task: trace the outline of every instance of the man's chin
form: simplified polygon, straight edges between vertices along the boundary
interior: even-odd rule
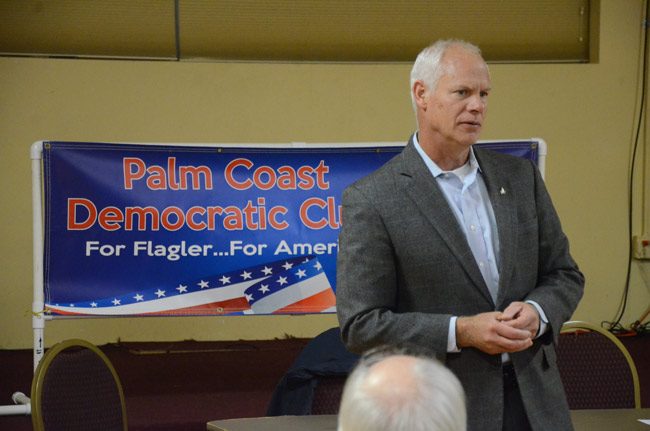
[[[457,141],[463,145],[468,147],[476,143],[479,139],[480,134],[478,133],[474,133],[476,134],[466,134]]]

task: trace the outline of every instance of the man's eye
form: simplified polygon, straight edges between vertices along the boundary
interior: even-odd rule
[[[457,90],[456,93],[461,96],[463,96],[467,95],[467,90],[463,90],[465,89],[461,90]]]
[[[480,96],[483,98],[487,98],[489,94],[488,92],[484,91],[480,93]]]

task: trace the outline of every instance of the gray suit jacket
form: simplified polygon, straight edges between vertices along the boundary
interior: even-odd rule
[[[534,430],[572,430],[566,399],[556,365],[554,345],[563,322],[569,319],[582,296],[584,279],[570,255],[568,242],[538,170],[530,161],[477,148],[474,150],[489,193],[496,220],[500,244],[499,268],[500,282],[497,303],[493,302],[465,237],[442,192],[413,145],[410,141],[401,154],[373,173],[347,188],[343,197],[343,225],[340,235],[337,268],[337,309],[343,339],[349,349],[359,353],[381,344],[414,344],[429,349],[452,369],[461,381],[467,394],[469,430],[501,431],[503,411],[503,381],[500,355],[490,355],[473,348],[462,349],[460,353],[447,353],[448,326],[451,315],[460,316],[505,309],[512,301],[534,300],[541,306],[549,320],[549,331],[537,339],[530,349],[510,355],[515,368],[527,414]]]

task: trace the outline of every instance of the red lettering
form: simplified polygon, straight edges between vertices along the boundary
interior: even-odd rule
[[[278,182],[278,187],[282,190],[296,190],[297,184],[295,172],[293,168],[289,166],[282,166],[277,170],[279,174],[277,184]]]
[[[213,186],[212,171],[206,166],[200,166],[196,167],[192,166],[182,166],[179,168],[180,182],[181,190],[186,190],[188,186],[187,181],[187,176],[190,176],[193,190],[201,190],[201,175],[203,175],[205,188],[207,190],[212,190]]]
[[[304,190],[308,190],[314,187],[315,182],[311,175],[314,170],[311,166],[301,166],[297,171],[297,175],[300,180],[298,184],[299,187]]]
[[[125,157],[123,160],[123,166],[124,188],[127,190],[131,190],[133,187],[133,181],[143,178],[145,171],[145,164],[140,158],[136,158]]]
[[[226,183],[235,190],[246,190],[254,185],[261,190],[269,190],[276,186],[281,190],[295,190],[299,188],[303,190],[309,190],[317,186],[323,190],[329,190],[329,182],[325,179],[325,175],[329,172],[329,168],[322,159],[317,167],[307,166],[300,166],[297,170],[290,166],[284,165],[274,170],[272,167],[264,165],[254,169],[251,177],[250,172],[246,173],[247,178],[243,180],[237,180],[235,177],[235,170],[240,167],[244,168],[248,171],[252,170],[254,166],[253,162],[247,159],[240,158],[232,161],[225,167],[224,174]]]
[[[267,228],[267,214],[265,206],[265,198],[261,197],[257,199],[258,210],[259,228],[261,230],[266,230]]]
[[[104,230],[109,231],[114,231],[120,229],[120,225],[124,220],[124,216],[120,209],[112,206],[109,206],[104,208],[99,212],[98,223]]]
[[[316,197],[310,198],[304,201],[300,208],[300,218],[304,225],[309,228],[318,230],[328,226],[333,229],[338,229],[341,225],[337,220],[337,208],[335,198],[330,196],[331,197],[327,197],[327,201]],[[309,216],[309,212],[312,207],[315,207],[321,209],[326,209],[326,216],[316,220]],[[340,221],[341,208],[339,205],[338,210],[338,218]]]
[[[90,200],[82,198],[68,198],[67,225],[67,230],[86,230],[93,226],[96,220],[97,214],[97,208]],[[77,207],[85,208],[88,213],[86,219],[82,221],[78,221],[77,216]]]
[[[276,176],[275,171],[271,168],[267,166],[262,166],[254,171],[254,176],[253,180],[255,184],[259,189],[263,190],[267,190],[272,189],[276,182]],[[267,175],[267,179],[265,182],[261,176]]]
[[[152,190],[167,190],[166,172],[164,168],[160,166],[155,165],[150,167],[146,170],[149,175],[146,181],[147,187]]]
[[[327,210],[329,225],[332,229],[337,229],[341,227],[340,223],[337,222],[337,210],[336,203],[334,197],[327,197]],[[338,211],[340,216],[341,208],[339,205]]]
[[[225,179],[229,186],[236,190],[246,190],[252,186],[252,182],[249,178],[242,182],[237,181],[234,177],[234,171],[237,167],[242,166],[248,170],[254,165],[251,161],[247,159],[243,159],[239,158],[232,161],[227,165],[224,171]]]
[[[317,174],[317,184],[320,190],[329,190],[329,182],[325,180],[325,174],[329,173],[329,166],[325,165],[324,161],[322,159],[318,166],[315,170]]]
[[[257,213],[257,207],[254,206],[250,200],[247,203],[247,204],[243,210],[243,215],[244,213],[246,227],[251,230],[258,230],[258,224],[254,221],[254,217]]]
[[[215,230],[216,225],[215,220],[216,220],[216,216],[220,216],[223,212],[223,208],[219,206],[210,206],[212,207],[208,207],[208,229],[212,231]]]
[[[309,216],[308,212],[311,207],[315,206],[322,209],[326,207],[327,203],[322,199],[313,197],[308,199],[304,201],[300,208],[300,218],[304,225],[309,228],[317,230],[324,228],[328,224],[326,219],[322,218],[316,221],[312,220]]]
[[[255,204],[250,199],[243,208],[232,205],[227,207],[215,206],[204,207],[194,206],[184,210],[175,205],[159,209],[153,206],[143,207],[134,206],[121,208],[110,206],[98,209],[92,201],[82,198],[68,198],[67,229],[71,231],[89,229],[96,225],[106,231],[116,231],[120,229],[127,231],[157,231],[161,229],[175,231],[185,228],[195,231],[214,230],[221,227],[230,231],[247,229],[252,230],[265,230],[269,228],[277,230],[286,230],[290,224],[284,219],[289,210],[282,205],[267,208],[265,197],[258,197]],[[306,226],[317,230],[329,225],[334,227],[332,220],[335,216],[334,198],[330,197],[327,202],[319,198],[312,198],[305,201],[300,210],[300,216]],[[325,217],[318,219],[310,216],[310,211],[317,211],[324,210]]]
[[[174,157],[169,157],[168,159],[168,163],[167,170],[169,177],[169,185],[171,190],[179,190],[179,186],[178,181],[176,177],[176,158]]]
[[[144,178],[147,174],[146,183],[147,187],[152,190],[187,190],[190,183],[193,190],[200,190],[203,184],[206,190],[211,190],[213,186],[212,173],[208,166],[177,166],[177,161],[175,157],[169,157],[167,160],[167,166],[154,165],[147,167],[144,161],[138,158],[127,158],[123,158],[124,189],[131,190],[135,181]]]
[[[243,223],[242,214],[240,209],[234,206],[227,206],[224,210],[227,214],[223,220],[223,225],[226,230],[243,230]]]
[[[268,215],[269,223],[274,229],[279,230],[286,230],[289,226],[285,219],[279,222],[277,218],[279,214],[284,215],[288,212],[287,208],[283,206],[275,206],[270,209]]]
[[[196,223],[193,218],[196,214],[203,215],[206,213],[206,209],[202,207],[197,206],[193,206],[188,210],[186,214],[186,218],[187,224],[189,228],[196,231],[200,231],[206,229],[207,224],[203,221]]]
[[[159,212],[157,208],[149,206],[150,207],[125,207],[125,223],[124,230],[131,231],[134,227],[134,221],[137,217],[137,231],[143,231],[147,230],[147,216],[149,216],[151,225],[150,229],[153,231],[159,231]]]
[[[169,231],[175,231],[180,229],[185,223],[185,219],[183,211],[179,208],[175,206],[171,206],[164,209],[161,215],[161,223],[164,228]],[[173,218],[177,218],[175,222],[172,221]]]

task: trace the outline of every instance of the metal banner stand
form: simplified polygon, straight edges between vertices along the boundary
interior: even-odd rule
[[[33,341],[33,369],[35,370],[44,353],[44,342],[43,338],[45,325],[43,279],[43,240],[42,185],[41,181],[42,177],[41,169],[43,142],[39,141],[32,144],[31,149],[32,191],[33,225],[33,292],[32,315]],[[22,392],[15,392],[12,396],[13,405],[0,406],[0,415],[31,415],[31,399]]]

